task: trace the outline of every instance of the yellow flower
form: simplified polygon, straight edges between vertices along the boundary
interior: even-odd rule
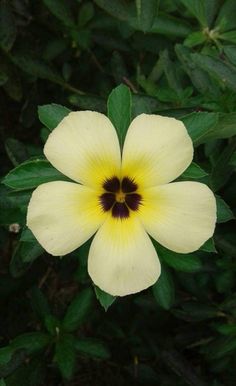
[[[191,162],[193,157],[193,149],[192,142],[182,122],[176,119],[154,115],[141,114],[133,120],[128,130],[123,148],[122,157],[116,131],[109,119],[104,115],[93,111],[71,112],[50,135],[45,145],[44,153],[53,166],[77,183],[59,181],[42,184],[34,191],[28,207],[27,224],[41,245],[52,255],[64,255],[76,249],[96,233],[91,245],[88,258],[88,272],[94,283],[103,290],[113,295],[122,296],[140,291],[154,284],[158,279],[161,269],[157,254],[148,234],[165,247],[176,252],[187,253],[195,251],[213,234],[216,218],[216,205],[214,195],[206,185],[196,182],[177,182],[169,183],[181,175]]]

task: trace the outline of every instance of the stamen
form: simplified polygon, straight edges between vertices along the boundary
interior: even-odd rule
[[[119,178],[115,176],[104,181],[103,187],[105,191],[99,198],[101,204],[104,211],[111,211],[112,217],[124,219],[128,218],[130,214],[130,210],[137,211],[141,202],[142,198],[140,194],[134,192],[137,190],[138,186],[134,181],[128,177],[123,177],[121,184]]]
[[[116,193],[116,201],[121,203],[125,202],[125,197],[126,197],[125,193],[122,192],[122,191],[118,191],[120,192]]]

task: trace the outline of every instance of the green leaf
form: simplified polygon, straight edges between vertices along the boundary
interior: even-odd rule
[[[216,307],[209,304],[206,304],[195,301],[189,301],[182,304],[183,311],[190,317],[188,318],[192,321],[201,321],[213,318],[217,316],[218,311]]]
[[[181,176],[182,177],[185,179],[200,179],[208,175],[200,166],[193,162],[190,165],[184,172]]]
[[[129,20],[130,16],[128,8],[122,1],[118,0],[94,0],[95,3],[105,11],[112,16],[120,20]]]
[[[158,255],[164,262],[172,268],[178,271],[187,272],[199,272],[202,268],[202,264],[201,260],[197,255],[193,254],[184,254],[176,253],[167,249],[160,245],[159,244],[156,248]]]
[[[224,148],[224,149],[218,158],[212,169],[212,172],[210,178],[211,183],[211,187],[213,191],[217,191],[224,186],[229,179],[232,174],[234,170],[234,168],[230,163],[231,157],[234,152],[236,148],[236,142],[234,141]]]
[[[204,142],[209,140],[210,139],[215,139],[228,138],[232,137],[236,135],[236,112],[231,112],[233,113],[219,113],[218,118],[219,118],[217,124],[212,128],[204,138]]]
[[[218,113],[198,112],[193,112],[193,113],[183,116],[181,119],[185,125],[192,140],[195,146],[205,142],[205,138],[207,138],[208,133],[214,128],[218,121],[219,116]]]
[[[17,33],[16,25],[10,2],[6,0],[2,0],[0,4],[0,46],[3,50],[8,51],[10,51],[15,41]]]
[[[19,277],[25,273],[25,272],[36,259],[43,254],[44,250],[39,243],[35,240],[34,242],[18,242],[18,243],[13,253],[12,258],[10,264],[10,272],[13,277]]]
[[[216,326],[217,331],[224,335],[236,335],[236,324],[221,324]]]
[[[15,53],[11,58],[14,64],[18,67],[23,71],[30,75],[40,79],[45,79],[56,83],[63,84],[64,82],[63,78],[61,76],[57,71],[42,60],[32,57],[27,54],[17,53]]]
[[[228,205],[221,197],[217,196],[216,195],[217,213],[217,222],[219,223],[223,223],[233,219],[235,219],[235,217],[232,211]]]
[[[93,301],[93,292],[91,288],[88,288],[83,290],[77,295],[75,297],[72,301],[67,310],[65,316],[63,320],[62,325],[64,329],[65,330],[69,332],[74,331],[85,321],[91,309]]]
[[[182,20],[184,19],[166,15],[160,13],[155,19],[152,26],[151,30],[149,32],[157,34],[161,34],[166,36],[181,37],[186,37],[188,34],[192,32],[191,28],[192,27]]]
[[[26,228],[23,228],[20,238],[20,241],[25,242],[27,242],[36,243],[37,241],[35,237],[29,228],[25,227]]]
[[[5,142],[5,148],[8,156],[14,166],[16,166],[20,163],[28,159],[29,157],[29,155],[27,150],[24,144],[18,140],[17,140],[13,138],[7,138]]]
[[[216,339],[201,350],[207,357],[209,359],[218,359],[222,358],[227,355],[228,355],[236,350],[236,337],[229,336],[227,337],[221,337]]]
[[[198,32],[194,32],[189,35],[188,36],[184,41],[184,45],[188,47],[195,47],[195,46],[203,44],[205,41],[206,43],[207,38],[206,34],[205,34],[201,31],[196,31]]]
[[[174,90],[179,97],[182,93],[183,92],[180,80],[178,74],[175,70],[175,66],[173,62],[170,59],[169,54],[167,50],[163,50],[165,51],[160,52],[160,60],[162,64],[167,80],[169,86],[171,90]]]
[[[103,342],[101,342],[95,339],[90,338],[87,338],[83,339],[76,339],[75,342],[75,346],[78,353],[87,355],[88,356],[92,358],[107,359],[110,357],[110,353],[108,349]]]
[[[98,111],[102,113],[106,113],[106,104],[105,99],[102,98],[98,96],[84,95],[72,94],[68,99],[70,103],[80,109],[85,110],[91,110]]]
[[[206,241],[200,249],[201,250],[205,252],[213,253],[217,253],[217,251],[215,247],[214,239],[212,238],[210,238],[210,239]]]
[[[194,62],[191,57],[191,55],[192,51],[188,48],[187,47],[180,44],[176,44],[175,49],[177,56],[181,63],[185,72],[187,73],[192,83],[200,93],[204,94],[208,92],[212,93],[210,94],[215,94],[215,89],[217,88],[215,84],[210,78],[208,74],[197,65]]]
[[[195,63],[201,68],[207,72],[210,76],[219,81],[219,84],[227,86],[230,90],[235,91],[236,91],[236,70],[231,66],[222,60],[215,57],[212,57],[208,55],[198,54],[196,53],[191,55],[192,58]]]
[[[19,75],[18,71],[14,71],[14,73],[10,74],[7,81],[4,85],[3,88],[9,97],[15,101],[20,102],[22,99],[23,95],[22,82],[19,76]]]
[[[47,318],[50,314],[50,310],[48,302],[42,291],[39,288],[35,287],[34,286],[30,292],[31,300],[31,304],[32,308],[42,321],[45,322],[46,316]]]
[[[228,31],[236,28],[236,22],[235,18],[236,10],[236,4],[234,0],[225,0],[222,4],[222,6],[218,14],[215,24],[219,29],[220,27],[220,31]]]
[[[152,288],[154,297],[159,305],[166,310],[168,310],[173,306],[175,299],[175,288],[174,283],[171,272],[162,264],[161,270],[161,274],[159,278]]]
[[[231,42],[232,43],[236,43],[236,31],[230,31],[219,35],[219,39]]]
[[[0,386],[7,386],[3,378],[1,378],[0,381]]]
[[[67,26],[70,27],[75,27],[75,25],[71,9],[70,10],[69,2],[66,0],[59,0],[61,1],[55,0],[43,0],[44,4],[47,6],[51,13]]]
[[[224,52],[228,58],[231,62],[233,64],[236,66],[236,46],[234,45],[228,45],[230,46],[226,45],[228,46],[224,46],[223,51],[224,49]]]
[[[56,336],[57,338],[59,331],[60,333],[61,325],[61,321],[53,315],[50,314],[45,316],[44,323],[46,329],[49,333],[51,335],[55,337]]]
[[[100,303],[103,308],[104,308],[106,312],[108,309],[113,303],[116,299],[116,297],[109,294],[101,290],[99,287],[96,286],[94,287],[95,291],[96,297]]]
[[[17,223],[21,225],[25,223],[25,218],[27,207],[30,197],[31,192],[27,191],[15,192],[11,191],[2,184],[0,187],[0,225],[8,225],[12,224]]]
[[[84,2],[86,3],[82,4],[79,12],[78,23],[81,29],[82,26],[83,27],[93,18],[94,14],[94,7],[92,3],[93,2]]]
[[[150,96],[146,95],[135,94],[133,95],[132,96],[132,118],[134,118],[139,115],[143,113],[149,113],[149,114],[157,111],[160,106],[160,105],[156,98],[148,97]]]
[[[60,123],[62,119],[68,115],[68,114],[72,111],[67,108],[63,106],[56,104],[50,104],[46,105],[43,105],[38,107],[38,114],[40,122],[44,124],[48,129],[52,131]]]
[[[4,346],[6,347],[1,347],[0,350],[0,366],[6,365],[7,363],[11,361],[14,351],[11,346]]]
[[[231,270],[221,270],[221,271],[217,273],[214,277],[214,279],[217,291],[220,293],[228,293],[233,289],[235,282],[235,273]]]
[[[11,341],[10,346],[13,350],[17,350],[22,349],[26,350],[29,355],[35,353],[44,349],[49,345],[51,339],[49,335],[42,332],[29,332],[31,333],[26,333],[18,336]]]
[[[159,0],[149,0],[148,2],[144,0],[136,0],[136,9],[138,21],[140,28],[143,32],[146,32],[150,30],[157,15],[158,6]]]
[[[111,121],[116,129],[120,143],[122,148],[123,144],[127,130],[130,124],[131,118],[131,114],[132,102],[130,89],[122,84],[112,90],[112,91],[108,98],[108,106],[107,104],[108,112],[108,116]]]
[[[204,0],[181,0],[181,1],[192,15],[196,17],[202,27],[206,27],[207,26],[206,11],[205,5],[206,1]]]
[[[215,19],[219,11],[219,9],[221,5],[221,0],[205,0],[206,16],[208,24],[209,27],[213,27],[213,22],[215,26]]]
[[[47,160],[43,159],[34,159],[25,162],[9,172],[2,181],[5,185],[13,189],[31,189],[36,187],[43,183],[54,181],[69,180],[50,164]]]
[[[63,377],[64,378],[68,380],[72,377],[75,369],[76,360],[76,356],[75,339],[71,334],[64,334],[59,337],[59,339],[56,344],[55,356],[54,359]]]
[[[9,362],[4,365],[0,366],[0,376],[3,377],[7,377],[14,373],[16,371],[17,373],[17,368],[21,368],[19,367],[25,362],[26,358],[26,352],[22,350],[17,350],[14,354],[14,351],[11,359],[10,362]],[[18,383],[15,384],[18,385]]]

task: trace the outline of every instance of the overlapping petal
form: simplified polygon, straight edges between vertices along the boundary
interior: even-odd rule
[[[123,176],[132,176],[138,183],[142,187],[150,187],[170,182],[176,178],[188,167],[192,160],[193,156],[193,147],[192,142],[183,123],[177,119],[155,115],[141,114],[132,121],[127,133],[124,145],[122,159],[122,172]]]
[[[144,190],[143,199],[143,203],[140,208],[139,215],[144,227],[149,234],[161,244],[171,250],[181,253],[188,253],[196,250],[213,235],[216,219],[216,202],[212,191],[204,184],[196,182],[177,182]]]
[[[91,237],[105,220],[106,216],[100,207],[97,195],[93,190],[84,186],[74,183],[58,181],[42,184],[34,191],[28,207],[27,224],[39,242],[45,249],[49,253],[56,256],[66,254],[77,248]]]
[[[54,167],[73,180],[91,187],[96,187],[101,186],[104,180],[120,173],[120,168],[121,158],[118,138],[115,129],[109,119],[104,115],[100,113],[91,111],[81,111],[79,112],[72,112],[60,122],[56,129],[51,133],[45,145],[44,150],[45,155]]]
[[[149,237],[138,220],[133,216],[125,220],[108,218],[98,231],[94,238],[90,249],[88,261],[88,271],[94,283],[103,290],[115,296],[122,296],[138,292],[154,284],[160,275],[160,264],[155,250]]]

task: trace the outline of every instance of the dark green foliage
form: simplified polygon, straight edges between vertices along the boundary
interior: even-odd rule
[[[42,0],[0,0],[0,180],[0,295],[1,309],[0,386],[111,386],[155,385],[166,386],[234,386],[236,382],[235,358],[236,352],[236,178],[236,0]],[[189,254],[178,254],[154,243],[163,268],[161,276],[152,289],[124,298],[111,296],[92,284],[87,272],[87,257],[91,240],[63,259],[50,256],[46,253],[26,226],[27,206],[33,189],[42,183],[66,178],[49,164],[43,155],[43,146],[50,132],[73,110],[92,110],[107,113],[116,128],[122,146],[130,120],[142,113],[157,114],[174,117],[183,121],[193,141],[195,153],[193,162],[178,179],[203,182],[211,187],[217,199],[217,223],[215,235],[196,252]]]

